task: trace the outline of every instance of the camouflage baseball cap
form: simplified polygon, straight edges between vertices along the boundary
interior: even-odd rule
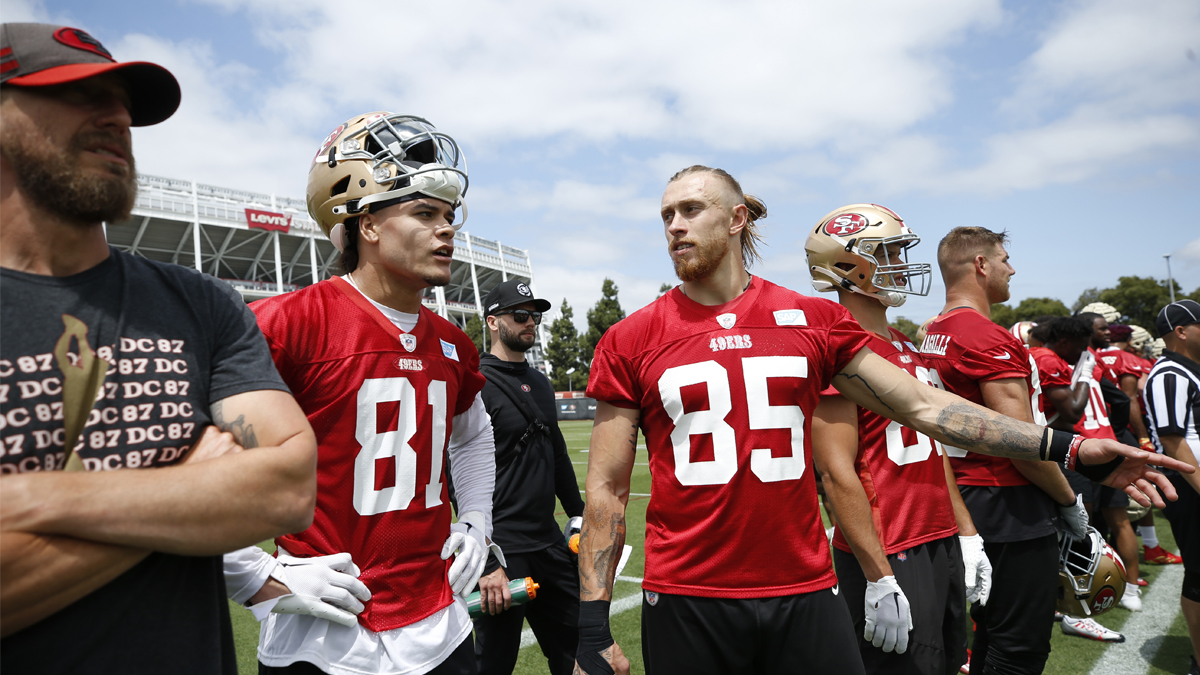
[[[0,23],[0,84],[27,87],[49,86],[79,81],[106,73],[112,73],[123,80],[131,101],[132,126],[147,126],[159,123],[170,117],[179,106],[181,95],[178,83],[172,74],[161,66],[146,62],[117,62],[103,45],[85,31],[74,28],[34,23]]]

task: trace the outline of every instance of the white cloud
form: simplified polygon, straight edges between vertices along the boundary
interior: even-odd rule
[[[1185,267],[1190,268],[1200,266],[1200,237],[1189,242],[1175,252],[1172,257],[1181,262]]]

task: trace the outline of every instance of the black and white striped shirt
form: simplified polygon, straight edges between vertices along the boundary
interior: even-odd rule
[[[1194,453],[1200,453],[1200,364],[1175,352],[1165,351],[1149,373],[1144,392],[1152,437],[1158,452],[1164,452],[1160,436],[1182,436]]]

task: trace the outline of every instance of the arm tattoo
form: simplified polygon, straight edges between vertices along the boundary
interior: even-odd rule
[[[580,544],[580,550],[591,550],[590,541],[594,535],[601,546],[592,553],[590,571],[584,564],[580,564],[581,589],[585,595],[599,597],[607,591],[610,597],[615,573],[615,568],[624,545],[626,530],[624,514],[605,511],[589,502],[585,507],[584,518]],[[609,542],[607,546],[603,544],[605,540]]]
[[[246,449],[258,447],[258,443],[253,425],[246,422],[244,414],[229,422],[225,419],[222,400],[211,405],[211,412],[214,425],[223,431],[227,431],[231,433],[240,446]]]
[[[961,448],[991,455],[1017,459],[1040,460],[1041,428],[980,407],[961,403],[947,405],[938,415],[936,422],[937,428],[949,438],[953,444]]]
[[[872,395],[883,406],[895,413],[896,411],[880,397],[868,381],[856,373],[854,374],[848,374],[840,372],[833,377],[842,377],[848,380],[856,379],[860,381],[862,384]]]

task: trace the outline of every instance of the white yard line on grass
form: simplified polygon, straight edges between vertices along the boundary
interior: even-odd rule
[[[639,592],[634,594],[624,597],[612,602],[610,606],[610,616],[616,615],[640,606],[643,595]],[[522,649],[536,644],[536,638],[530,628],[525,628],[522,632],[521,637],[520,648]],[[617,581],[629,581],[640,584],[641,578],[625,577],[617,577]]]
[[[1121,629],[1127,642],[1110,644],[1091,671],[1091,675],[1142,675],[1149,670],[1151,660],[1157,653],[1166,634],[1180,611],[1179,597],[1183,575],[1182,565],[1168,565],[1158,576],[1143,597],[1143,609],[1139,612],[1134,612]]]

